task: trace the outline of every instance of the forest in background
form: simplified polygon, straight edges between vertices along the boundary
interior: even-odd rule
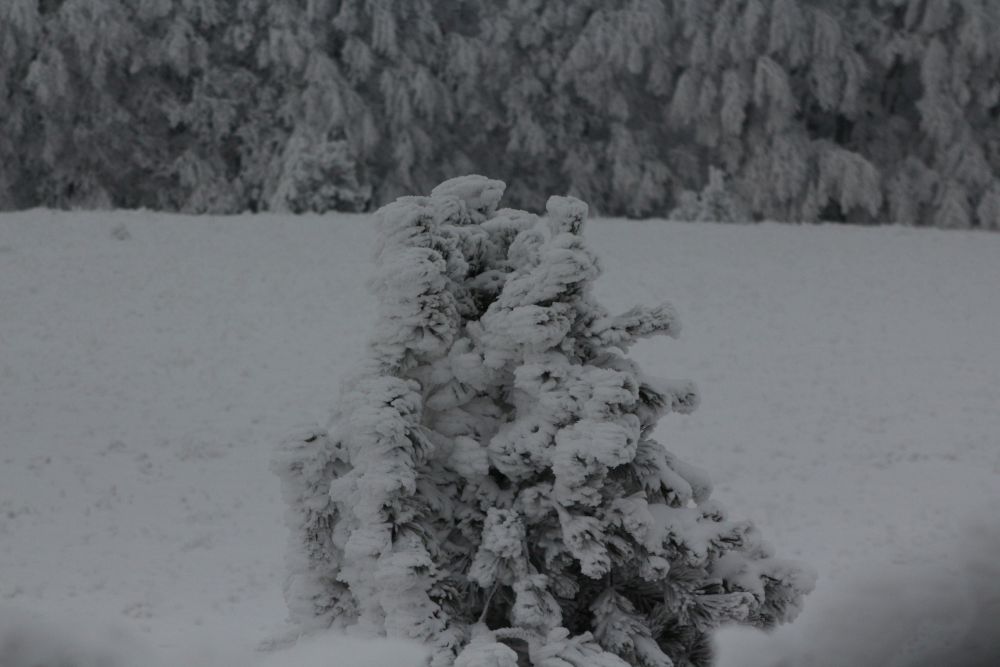
[[[435,183],[457,174],[480,173],[508,182],[507,204],[540,210],[548,193],[563,192],[583,198],[601,215],[697,219],[874,222],[1000,229],[1000,4],[992,0],[216,0],[2,0],[0,12],[0,210],[35,207],[138,208],[191,212],[370,210],[400,194],[428,192]]]

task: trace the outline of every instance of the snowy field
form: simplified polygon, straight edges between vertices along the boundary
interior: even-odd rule
[[[0,659],[4,667],[36,664],[9,656],[35,650],[64,651],[77,659],[62,665],[297,665],[404,667],[417,659],[410,648],[343,644],[254,657],[258,645],[285,632],[280,588],[285,534],[276,478],[267,469],[273,445],[302,424],[325,422],[342,374],[359,357],[375,308],[364,288],[374,231],[363,216],[193,218],[147,213],[64,213],[34,211],[0,216]],[[895,228],[744,226],[608,220],[592,222],[586,234],[605,262],[598,295],[613,310],[669,299],[682,315],[681,341],[655,340],[638,345],[633,355],[662,375],[695,379],[703,400],[696,414],[663,419],[657,437],[675,452],[712,473],[718,498],[736,515],[754,519],[780,553],[815,566],[821,579],[800,620],[768,639],[730,632],[720,638],[722,663],[730,667],[787,664],[848,665],[923,664],[907,654],[1000,632],[1000,234]],[[94,647],[110,645],[120,661],[101,662]],[[43,628],[56,622],[60,640]]]

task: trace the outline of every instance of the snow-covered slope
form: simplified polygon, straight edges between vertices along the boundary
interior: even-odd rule
[[[175,656],[201,641],[228,655],[239,655],[280,632],[284,614],[280,588],[285,537],[276,482],[266,466],[274,443],[303,423],[323,422],[337,395],[338,378],[358,357],[374,311],[364,287],[373,235],[365,216],[180,217],[148,213],[63,213],[33,211],[0,216],[0,604],[23,611],[128,627],[164,656]],[[781,553],[813,563],[822,578],[803,615],[785,634],[816,632],[820,614],[832,613],[846,583],[878,572],[880,581],[936,580],[965,610],[974,598],[957,589],[969,583],[962,544],[977,516],[983,531],[998,530],[1000,507],[1000,235],[893,228],[745,226],[606,220],[592,223],[587,234],[607,267],[598,294],[612,309],[670,299],[682,315],[681,341],[652,341],[636,347],[635,356],[666,376],[693,378],[703,393],[699,412],[663,420],[657,439],[713,475],[717,496],[735,513],[755,520]],[[332,649],[337,667],[360,664],[366,653],[354,646]],[[742,636],[723,639],[723,651],[745,646]]]

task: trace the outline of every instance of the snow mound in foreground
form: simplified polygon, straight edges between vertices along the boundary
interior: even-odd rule
[[[961,550],[950,561],[924,565],[888,565],[870,570],[835,591],[817,592],[798,621],[771,634],[733,627],[719,631],[715,637],[719,655],[717,667],[778,667],[808,665],[812,667],[841,667],[852,664],[861,667],[995,667],[1000,664],[1000,578],[1000,524],[994,519],[990,524],[984,521],[972,526]]]
[[[182,654],[162,654],[135,634],[121,627],[88,623],[81,624],[69,619],[54,621],[9,608],[0,607],[0,666],[5,667],[205,667],[388,667],[419,667],[428,653],[423,647],[402,641],[372,640],[335,636],[302,641],[292,647],[268,653],[241,652],[230,647],[245,645],[245,637],[204,639]]]
[[[132,634],[120,628],[94,627],[82,628],[76,624],[47,622],[25,613],[6,608],[0,608],[0,665],[7,667],[126,667],[135,664],[150,664],[148,647]]]

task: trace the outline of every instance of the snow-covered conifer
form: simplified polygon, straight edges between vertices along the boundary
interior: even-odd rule
[[[268,202],[270,210],[299,212],[310,212],[364,210],[371,197],[371,188],[358,183],[355,161],[345,141],[316,141],[303,134],[296,134],[289,138],[282,155],[282,168],[273,193]]]
[[[36,138],[31,126],[32,96],[19,83],[26,77],[41,30],[41,22],[36,1],[32,0],[12,0],[0,4],[0,91],[4,91],[0,96],[0,159],[5,167],[0,170],[0,210],[36,203],[31,195],[26,196],[25,190],[32,189],[36,169],[32,166],[31,150],[27,148]]]
[[[427,642],[435,648],[434,665],[568,667],[708,665],[708,631],[727,621],[767,627],[793,619],[814,581],[811,573],[776,557],[749,522],[732,519],[712,496],[706,474],[676,457],[652,437],[660,416],[694,409],[698,397],[691,382],[660,379],[626,357],[629,347],[643,337],[679,334],[677,315],[668,304],[612,315],[592,295],[601,265],[581,236],[588,211],[583,201],[569,197],[550,197],[544,217],[497,207],[505,184],[476,175],[444,182],[427,197],[405,197],[379,210],[375,276],[370,284],[379,301],[378,322],[360,370],[346,382],[326,436],[315,429],[288,441],[274,463],[287,499],[292,536],[287,594],[293,619],[309,628],[332,624]]]
[[[723,171],[725,187],[757,220],[876,222],[994,227],[994,194],[1000,187],[1000,4],[992,0],[537,0],[434,2],[255,0],[4,0],[0,13],[0,206],[140,206],[196,212],[373,208],[403,192],[427,191],[446,174],[485,170],[513,180],[506,197],[516,206],[542,208],[551,190],[578,195],[606,215],[664,216],[709,187],[710,167]]]
[[[937,3],[920,0],[880,0],[874,3],[857,0],[841,0],[843,22],[857,35],[855,49],[868,70],[867,89],[859,104],[864,113],[852,117],[851,138],[840,143],[858,152],[881,171],[887,210],[884,217],[896,223],[990,228],[988,193],[1000,187],[1000,154],[993,148],[1000,139],[1000,127],[995,120],[1000,109],[1000,87],[995,74],[1000,64],[1000,4],[986,0],[943,0]]]
[[[672,220],[690,221],[735,222],[748,222],[752,220],[749,210],[736,194],[726,190],[723,171],[712,167],[709,174],[709,184],[699,193],[688,191],[681,193],[678,199],[678,206],[667,216]]]
[[[113,203],[115,190],[142,189],[141,169],[121,169],[122,164],[134,159],[140,161],[157,153],[153,142],[140,141],[145,125],[136,123],[125,99],[128,93],[122,83],[135,52],[138,35],[127,8],[118,0],[83,2],[77,0],[35,7],[42,28],[38,42],[30,46],[32,60],[23,79],[12,83],[29,93],[32,104],[32,138],[26,147],[32,152],[33,162],[28,168],[34,177],[29,185],[35,196],[55,206],[107,207]]]

